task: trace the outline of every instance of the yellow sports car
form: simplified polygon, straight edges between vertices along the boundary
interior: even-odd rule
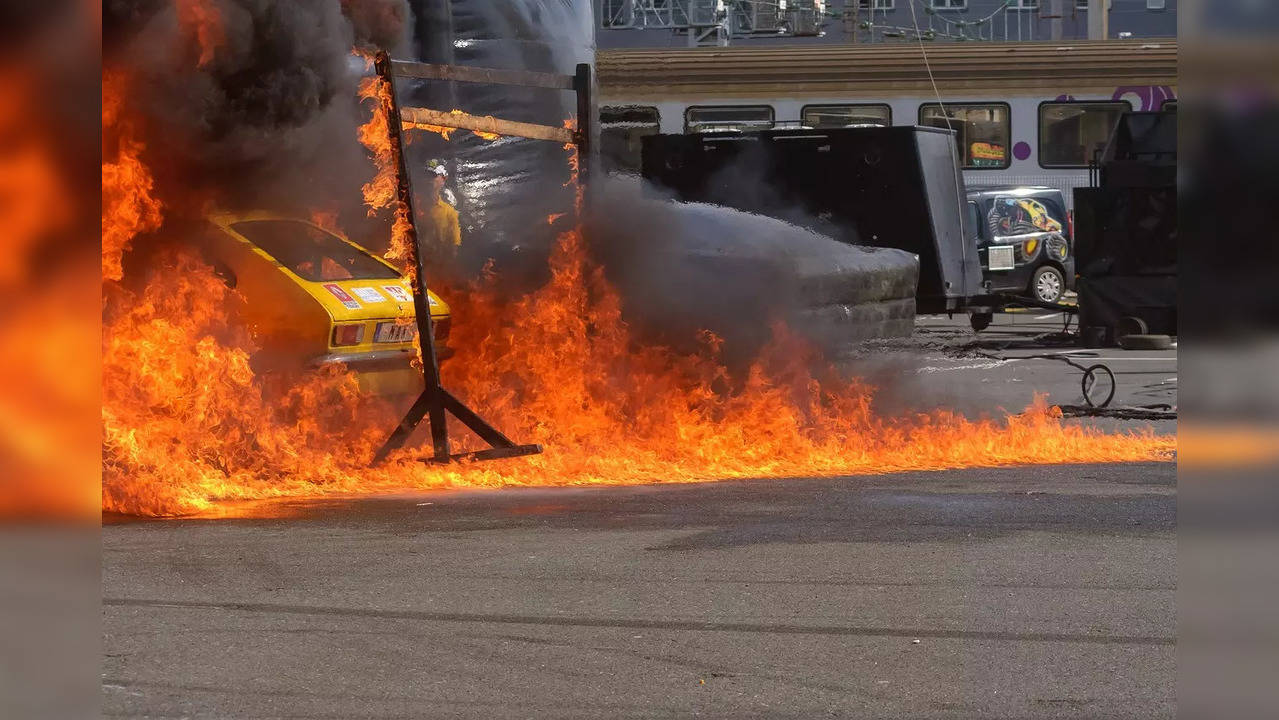
[[[202,246],[215,269],[245,300],[244,314],[262,348],[254,363],[268,370],[285,370],[334,363],[344,364],[356,373],[363,389],[380,394],[412,393],[422,388],[422,373],[409,365],[415,356],[416,322],[410,283],[396,268],[348,239],[306,220],[264,213],[212,216]],[[441,357],[447,356],[450,309],[437,295],[428,292],[437,348]]]

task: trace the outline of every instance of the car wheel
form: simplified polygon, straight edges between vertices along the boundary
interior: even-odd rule
[[[1029,289],[1032,297],[1042,302],[1049,303],[1057,303],[1063,295],[1065,287],[1065,279],[1060,270],[1050,265],[1046,265],[1039,268],[1032,277]]]

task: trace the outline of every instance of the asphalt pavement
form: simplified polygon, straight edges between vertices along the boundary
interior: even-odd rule
[[[1175,411],[1178,404],[1178,349],[1131,351],[1118,348],[1083,349],[1061,331],[1074,328],[1061,313],[1033,310],[997,314],[989,329],[974,334],[965,316],[922,316],[917,318],[914,338],[870,343],[844,360],[850,371],[873,378],[882,390],[881,407],[889,412],[945,406],[975,417],[1023,410],[1039,395],[1049,403],[1069,408],[1085,408],[1089,403],[1083,392],[1084,369],[1102,365],[1111,373],[1099,372],[1089,395],[1096,404],[1102,404],[1113,387],[1109,410],[1153,409],[1159,412]],[[1112,420],[1103,415],[1079,422],[1111,430],[1131,427],[1131,423]],[[1148,421],[1157,433],[1176,433],[1175,420]]]
[[[766,479],[692,485],[420,493],[276,505],[271,519],[143,521],[109,517],[103,529],[103,710],[107,716],[302,718],[686,718],[1136,718],[1173,716],[1176,663],[1176,467],[1170,463],[961,470],[871,477]],[[922,319],[917,343],[884,367],[915,378],[897,389],[906,404],[931,387],[949,390],[973,406],[1015,405],[1042,388],[1062,403],[1079,383],[1076,370],[1048,359],[984,363],[980,353],[1040,354],[1025,342],[1056,322],[1028,315],[1015,321],[1004,316],[977,339],[947,319]],[[1175,401],[1175,352],[1130,354],[1107,349],[1098,354],[1121,374],[1116,395],[1125,403]]]

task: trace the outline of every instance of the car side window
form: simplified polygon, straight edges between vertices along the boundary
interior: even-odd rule
[[[1064,224],[1045,203],[1035,197],[1001,196],[995,199],[987,218],[987,227],[992,237],[1005,237],[1044,233],[1054,233],[1061,234],[1064,230]]]
[[[1044,197],[1039,199],[1046,209],[1048,213],[1056,222],[1059,227],[1055,232],[1064,233],[1069,223],[1067,214],[1064,207],[1064,203],[1053,197]]]

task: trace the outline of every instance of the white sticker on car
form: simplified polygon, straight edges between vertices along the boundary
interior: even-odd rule
[[[360,304],[353,298],[349,295],[338,285],[330,283],[323,286],[341,302],[346,308],[354,310],[361,308]]]
[[[353,287],[352,292],[362,300],[368,303],[377,303],[386,302],[386,299],[376,288],[370,287]]]
[[[401,286],[397,285],[387,285],[382,287],[391,297],[400,302],[409,302],[412,300],[411,296],[407,290]]]

